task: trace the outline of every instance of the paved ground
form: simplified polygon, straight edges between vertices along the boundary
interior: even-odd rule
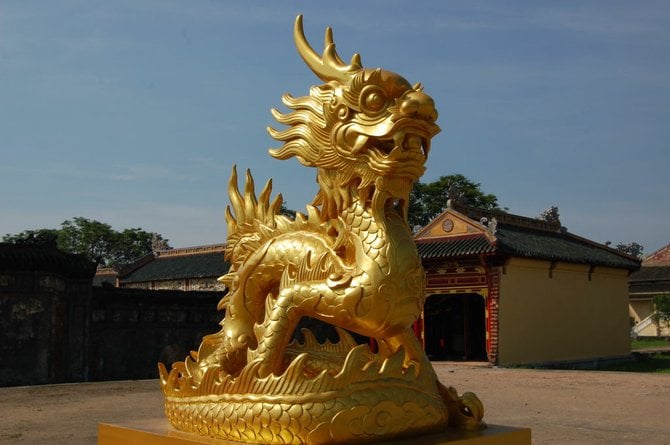
[[[501,369],[444,362],[434,364],[443,383],[456,387],[459,392],[472,391],[478,394],[486,408],[485,419],[487,423],[531,427],[534,444],[670,444],[670,375],[607,372]],[[80,445],[96,443],[96,429],[99,422],[115,423],[162,417],[162,397],[157,380],[149,380],[5,388],[0,388],[0,444],[65,444]]]

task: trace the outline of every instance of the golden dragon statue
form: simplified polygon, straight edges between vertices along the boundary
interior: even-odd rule
[[[226,211],[228,234],[225,255],[231,266],[229,272],[219,279],[229,290],[218,306],[226,311],[219,332],[204,337],[198,351],[173,366],[169,374],[163,364],[158,364],[167,417],[175,429],[223,439],[269,444],[357,443],[457,428],[472,430],[482,428],[483,405],[472,392],[459,396],[454,388],[442,386],[411,327],[421,313],[425,296],[424,272],[407,221],[408,198],[414,182],[422,176],[432,137],[439,132],[435,104],[419,84],[412,86],[402,77],[388,70],[363,68],[358,53],[347,64],[337,54],[330,27],[326,30],[324,51],[320,55],[306,42],[300,15],[294,25],[294,39],[301,58],[325,84],[311,88],[309,96],[296,98],[284,94],[283,102],[291,111],[285,114],[273,109],[275,120],[289,128],[279,131],[269,128],[270,136],[284,144],[270,154],[282,160],[294,157],[305,166],[315,167],[319,188],[312,204],[292,218],[280,214],[281,194],[271,200],[271,180],[256,197],[253,179],[248,171],[243,192],[239,192],[235,167],[228,187],[231,204]],[[319,342],[309,330],[303,330],[304,341],[292,340],[295,328],[304,316],[333,325],[340,340]],[[368,344],[357,345],[349,331],[375,340],[375,353]]]

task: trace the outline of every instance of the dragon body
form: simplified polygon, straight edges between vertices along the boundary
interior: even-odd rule
[[[357,54],[347,66],[336,53],[330,29],[326,31],[324,54],[318,55],[307,42],[298,16],[293,34],[301,57],[326,84],[312,88],[309,96],[296,99],[285,94],[283,102],[292,111],[286,114],[272,110],[277,121],[289,127],[281,132],[270,128],[270,134],[284,145],[270,153],[278,159],[297,158],[302,164],[316,168],[319,190],[306,215],[298,213],[294,219],[280,214],[281,194],[271,201],[272,186],[270,180],[257,197],[252,176],[247,172],[244,191],[239,192],[235,167],[229,184],[228,233],[226,256],[232,267],[220,280],[230,289],[218,306],[227,312],[217,333],[204,337],[199,349],[169,372],[159,365],[168,419],[178,429],[214,437],[263,443],[347,443],[440,430],[452,426],[470,429],[480,428],[483,406],[472,392],[459,397],[453,389],[441,385],[410,327],[420,315],[424,300],[424,273],[407,221],[407,206],[412,185],[423,174],[432,136],[438,132],[434,102],[419,85],[411,86],[405,79],[390,71],[364,69]],[[340,342],[318,343],[309,331],[304,331],[305,342],[290,341],[301,318],[311,317],[336,327]],[[347,330],[375,340],[380,349],[374,354],[367,345],[356,345]]]

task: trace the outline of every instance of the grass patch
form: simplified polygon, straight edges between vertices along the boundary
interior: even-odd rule
[[[670,341],[662,338],[660,339],[656,338],[640,339],[639,338],[631,341],[631,349],[635,350],[636,349],[647,349],[663,347],[670,347]]]
[[[599,370],[608,371],[638,372],[655,373],[666,373],[670,374],[670,352],[662,352],[664,353],[644,354],[636,354],[636,359],[633,361],[607,365],[599,367]]]

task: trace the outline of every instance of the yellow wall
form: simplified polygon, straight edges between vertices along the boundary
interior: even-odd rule
[[[647,299],[629,300],[629,309],[630,317],[633,318],[635,323],[638,323],[644,319],[652,314],[652,298],[645,298]]]
[[[628,272],[624,270],[599,267],[595,268],[589,282],[589,266],[558,262],[549,278],[550,262],[513,258],[508,261],[501,276],[499,308],[499,349],[498,362],[501,366],[587,359],[626,355],[630,353],[628,299]]]

